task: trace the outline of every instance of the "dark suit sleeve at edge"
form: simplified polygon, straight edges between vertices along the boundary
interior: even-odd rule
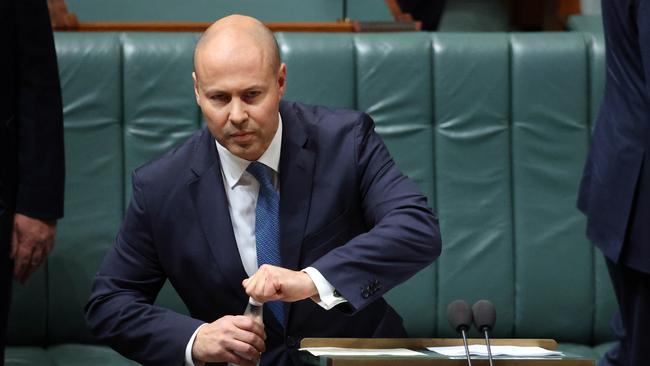
[[[182,365],[184,361],[185,349],[192,334],[204,322],[166,309],[152,305],[166,278],[158,260],[152,239],[152,232],[148,220],[145,192],[136,174],[133,174],[133,196],[114,247],[109,250],[100,269],[95,278],[90,299],[86,307],[86,317],[88,325],[95,335],[122,354],[141,363],[160,365],[173,364]]]
[[[386,147],[374,130],[374,122],[365,114],[357,121],[355,142],[359,190],[362,198],[361,206],[365,220],[371,228],[368,232],[355,237],[342,246],[331,251],[312,264],[349,302],[356,312],[382,296],[390,289],[406,280],[425,267],[438,257],[441,251],[441,240],[437,219],[427,206],[426,199],[415,184],[398,170]],[[364,294],[364,290],[370,283],[375,290]]]
[[[18,148],[17,187],[16,212],[35,218],[54,219],[63,217],[64,163],[62,105],[56,56],[48,9],[44,0],[15,0],[17,34],[18,82],[17,134]]]

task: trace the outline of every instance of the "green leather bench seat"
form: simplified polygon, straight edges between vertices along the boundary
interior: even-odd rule
[[[139,365],[135,362],[125,358],[108,347],[99,345],[75,344],[64,344],[50,347],[46,349],[39,347],[11,347],[7,349],[5,360],[5,365],[22,366],[56,366],[60,365],[73,366],[102,365]]]
[[[485,297],[495,303],[498,314],[495,337],[556,338],[562,350],[598,359],[612,340],[608,324],[615,302],[602,256],[586,241],[584,217],[575,209],[576,192],[589,142],[591,126],[602,94],[604,50],[602,37],[569,32],[561,33],[446,33],[352,34],[282,33],[277,35],[283,58],[288,66],[286,99],[364,110],[371,115],[400,168],[419,185],[440,217],[444,251],[438,261],[387,295],[413,337],[455,337],[446,320],[446,304],[460,297],[472,303]],[[183,33],[59,33],[55,35],[63,93],[67,166],[65,216],[60,222],[56,248],[46,265],[24,286],[15,286],[9,333],[8,365],[129,364],[120,355],[96,343],[84,325],[83,312],[93,278],[104,253],[112,244],[130,195],[131,170],[181,142],[204,124],[192,93],[192,51],[198,35]],[[158,304],[186,312],[171,286],[165,286],[157,300]]]

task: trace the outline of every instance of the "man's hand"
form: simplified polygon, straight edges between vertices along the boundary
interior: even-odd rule
[[[11,258],[15,260],[14,276],[19,282],[24,283],[31,274],[42,264],[49,252],[53,249],[56,230],[56,221],[45,221],[28,217],[21,214],[15,214],[12,237],[11,254]]]
[[[192,346],[192,356],[194,360],[204,362],[228,362],[242,366],[255,366],[260,357],[260,354],[265,351],[265,342],[266,336],[263,325],[246,316],[225,316],[209,324],[202,326],[199,330]]]
[[[301,271],[294,271],[283,268],[270,265],[262,265],[254,275],[242,282],[244,288],[247,294],[256,300],[263,303],[269,301],[273,301],[278,300],[286,302],[293,302],[316,296],[318,292],[316,287],[309,275]]]

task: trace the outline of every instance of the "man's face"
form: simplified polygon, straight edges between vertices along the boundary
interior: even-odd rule
[[[250,48],[241,52],[213,52],[209,49],[204,50],[197,59],[196,70],[193,74],[196,98],[206,120],[209,130],[219,143],[235,155],[250,161],[257,160],[269,146],[279,125],[279,103],[284,93],[286,72],[286,68],[283,63],[277,73],[273,70],[270,62],[261,49]]]

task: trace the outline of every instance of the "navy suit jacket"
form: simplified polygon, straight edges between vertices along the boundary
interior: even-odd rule
[[[315,267],[350,302],[326,311],[309,299],[284,305],[286,323],[280,328],[272,316],[266,316],[267,348],[261,363],[268,365],[298,364],[296,348],[303,337],[397,337],[406,336],[400,316],[381,298],[383,294],[433,261],[442,251],[437,221],[416,185],[400,173],[367,115],[350,111],[337,111],[282,101],[280,106],[283,128],[279,173],[280,185],[281,258],[284,268],[299,270],[309,266]],[[137,170],[133,176],[133,196],[114,248],[109,251],[95,280],[86,315],[89,325],[97,336],[125,355],[145,364],[182,364],[187,341],[200,324],[213,321],[225,315],[242,314],[248,300],[241,283],[246,276],[235,241],[214,137],[204,128],[178,148]],[[190,317],[151,305],[167,277],[192,313]]]
[[[602,250],[606,257],[615,262],[621,261],[641,271],[650,272],[650,235],[648,211],[650,204],[650,87],[650,0],[602,0],[606,43],[606,84],[604,97],[593,133],[593,141],[581,184],[578,206],[588,217],[587,234],[591,241]]]

